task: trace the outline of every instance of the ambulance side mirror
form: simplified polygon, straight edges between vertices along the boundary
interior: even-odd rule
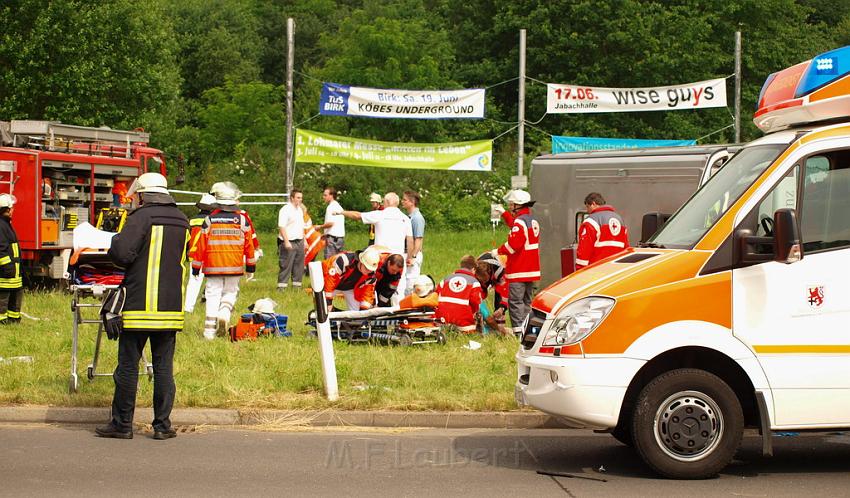
[[[795,209],[784,208],[777,210],[774,214],[774,261],[790,264],[801,260],[803,256],[802,251],[802,246],[799,227]]]

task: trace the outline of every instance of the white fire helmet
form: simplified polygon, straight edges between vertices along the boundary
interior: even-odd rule
[[[521,205],[527,204],[531,202],[531,197],[529,193],[523,190],[516,189],[510,191],[504,196],[503,200],[507,203],[511,203]]]
[[[370,272],[376,271],[380,262],[381,252],[373,246],[370,246],[360,253],[359,258],[360,263]]]
[[[215,197],[210,194],[206,193],[201,196],[200,200],[196,203],[196,207],[200,209],[208,210],[209,209],[213,209],[214,205],[216,201]]]
[[[261,298],[254,303],[252,310],[254,313],[273,314],[275,313],[275,306],[277,306],[276,302],[269,298]]]
[[[215,198],[217,203],[223,205],[236,205],[238,200],[242,194],[237,185],[229,181],[219,182],[212,185],[210,192]]]
[[[414,280],[413,290],[416,295],[422,298],[426,297],[434,291],[435,285],[434,281],[430,275],[420,275]]]
[[[4,193],[0,195],[0,208],[11,208],[16,203],[16,199],[14,195]]]
[[[157,193],[168,194],[167,183],[167,179],[161,174],[153,172],[149,172],[143,174],[134,180],[127,192],[127,197],[131,197],[137,193]]]

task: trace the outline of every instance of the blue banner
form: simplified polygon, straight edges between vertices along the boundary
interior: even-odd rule
[[[627,139],[584,137],[552,136],[552,153],[572,152],[598,150],[614,150],[653,147],[663,147],[696,145],[696,140],[663,140],[641,139]]]

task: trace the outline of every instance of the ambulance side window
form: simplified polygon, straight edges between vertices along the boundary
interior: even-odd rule
[[[804,254],[850,246],[850,150],[837,150],[807,158],[805,162],[805,171],[802,206],[799,213],[803,244]]]
[[[795,166],[786,175],[762,201],[755,212],[755,216],[747,217],[751,224],[755,221],[755,225],[750,227],[756,236],[767,237],[773,237],[773,219],[775,211],[782,208],[787,208],[796,209],[797,205],[797,191],[799,170],[799,166]]]

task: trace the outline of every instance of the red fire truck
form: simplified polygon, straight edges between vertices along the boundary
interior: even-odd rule
[[[94,225],[102,209],[126,205],[126,198],[122,198],[133,179],[148,170],[167,174],[164,153],[148,146],[149,134],[142,131],[127,131],[67,125],[58,122],[38,121],[0,122],[0,193],[12,193],[17,201],[12,222],[18,236],[24,268],[29,275],[57,279],[63,278],[72,247],[72,231],[79,223],[88,222]]]

